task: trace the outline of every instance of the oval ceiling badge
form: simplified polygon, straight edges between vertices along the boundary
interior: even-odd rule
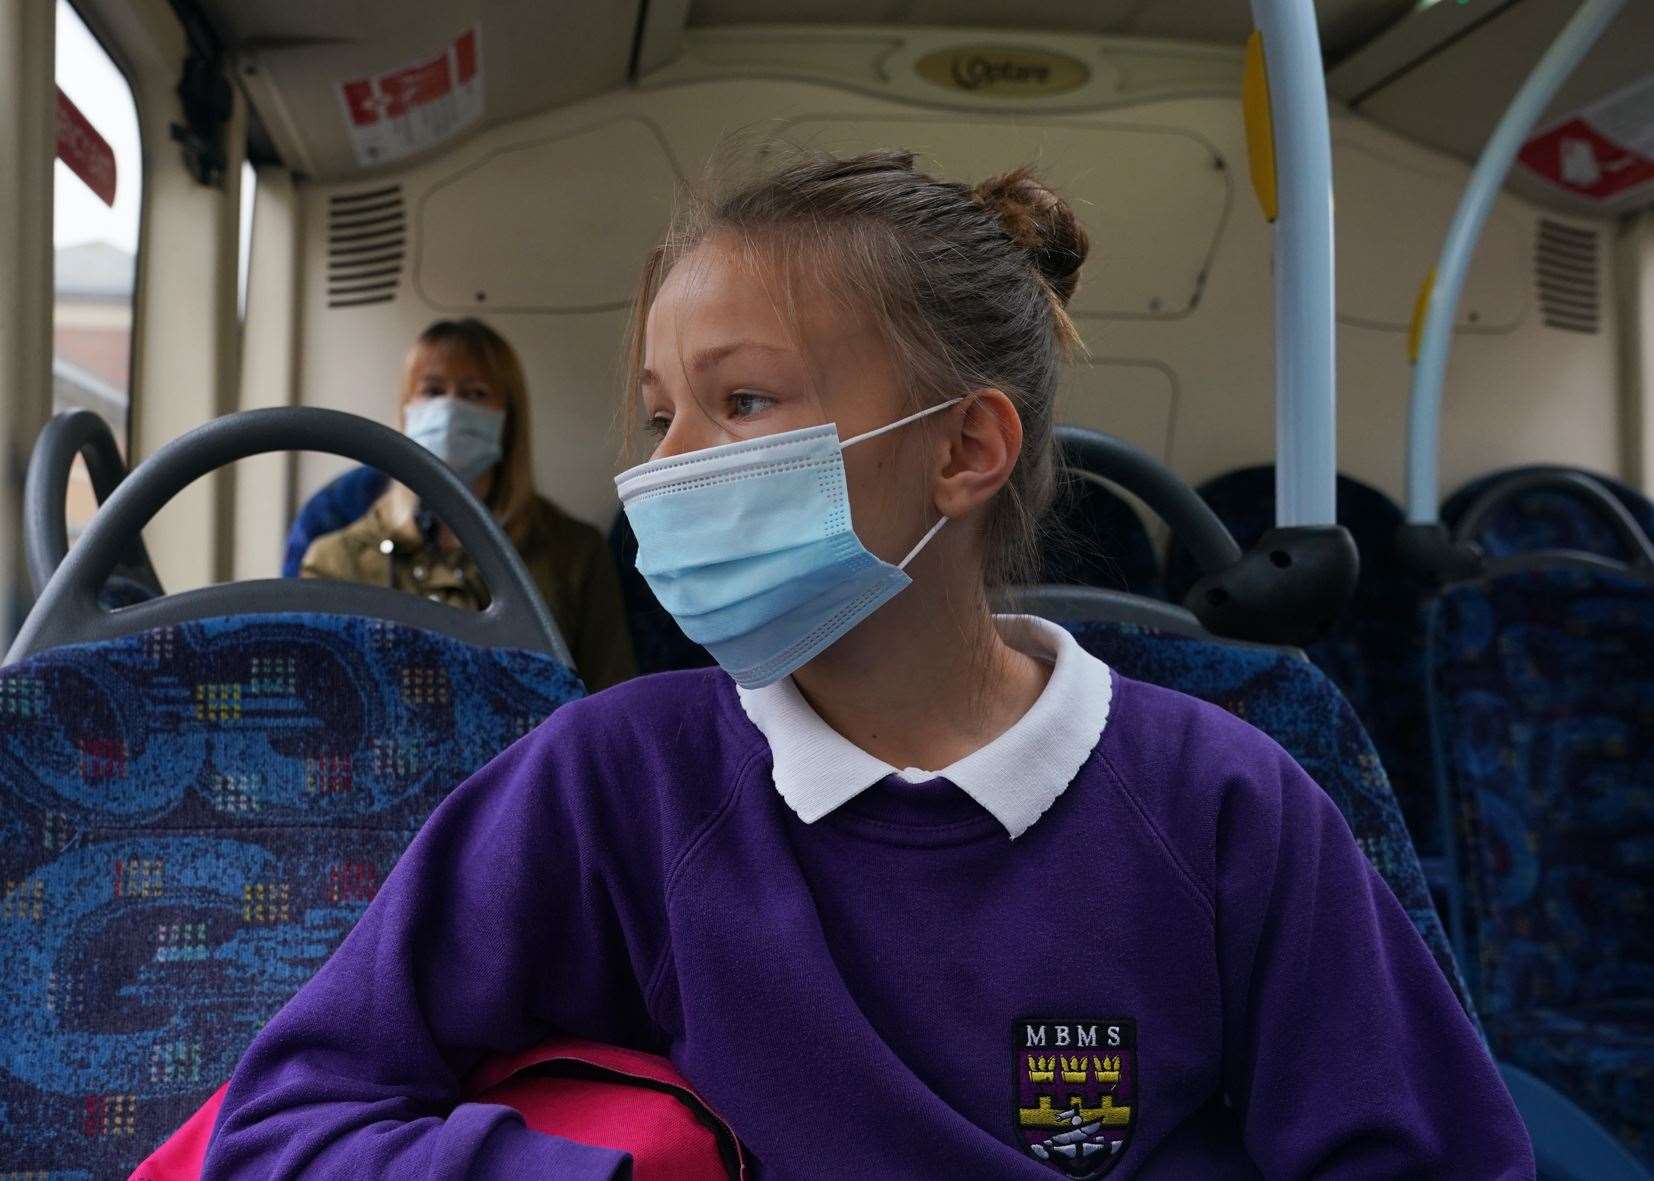
[[[1089,67],[1079,59],[1052,51],[978,45],[937,50],[923,56],[915,64],[915,71],[928,82],[949,89],[996,97],[1040,97],[1065,93],[1083,86],[1090,77]]]

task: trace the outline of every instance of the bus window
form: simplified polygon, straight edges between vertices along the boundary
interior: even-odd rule
[[[58,0],[56,12],[57,157],[53,183],[54,231],[53,410],[88,409],[107,419],[124,454],[130,403],[130,362],[137,250],[143,177],[136,104],[129,82],[66,0]],[[78,460],[69,488],[68,511],[71,539],[88,520],[97,505],[83,466]]]

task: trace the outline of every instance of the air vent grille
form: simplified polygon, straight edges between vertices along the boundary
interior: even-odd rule
[[[406,217],[400,185],[329,196],[327,296],[329,308],[358,306],[392,301],[399,285],[406,244]]]
[[[1535,252],[1535,273],[1542,319],[1547,326],[1578,332],[1594,334],[1599,331],[1598,235],[1596,231],[1567,225],[1547,219],[1540,219]]]

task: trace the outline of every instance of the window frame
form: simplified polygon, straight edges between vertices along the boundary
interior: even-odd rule
[[[117,425],[123,460],[130,466],[131,443],[134,412],[141,392],[138,356],[144,302],[142,298],[149,204],[150,153],[144,131],[144,107],[141,88],[136,82],[132,66],[100,25],[97,13],[77,0],[57,0],[57,4],[68,8],[104,54],[125,85],[131,100],[137,131],[138,167],[137,223],[133,261],[133,278],[130,299],[130,319],[126,349],[127,380],[124,420]],[[56,248],[53,244],[54,263],[52,274],[53,328],[56,332]],[[54,142],[52,198],[55,209],[57,159]],[[54,39],[53,84],[55,93],[58,88],[55,37]],[[55,361],[57,355],[54,343],[51,360]],[[48,414],[55,414],[49,403]]]

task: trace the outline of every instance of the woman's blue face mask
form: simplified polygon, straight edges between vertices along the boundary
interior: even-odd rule
[[[505,412],[474,404],[453,396],[441,396],[412,402],[406,407],[404,433],[448,464],[468,484],[474,483],[503,457],[503,435],[506,417]]]
[[[621,503],[638,541],[637,569],[689,638],[703,645],[740,686],[757,689],[792,674],[912,583],[903,570],[948,521],[942,516],[898,565],[882,561],[864,547],[853,530],[842,450],[957,404],[957,397],[841,443],[835,424],[793,430],[652,461],[622,473],[616,480]]]

